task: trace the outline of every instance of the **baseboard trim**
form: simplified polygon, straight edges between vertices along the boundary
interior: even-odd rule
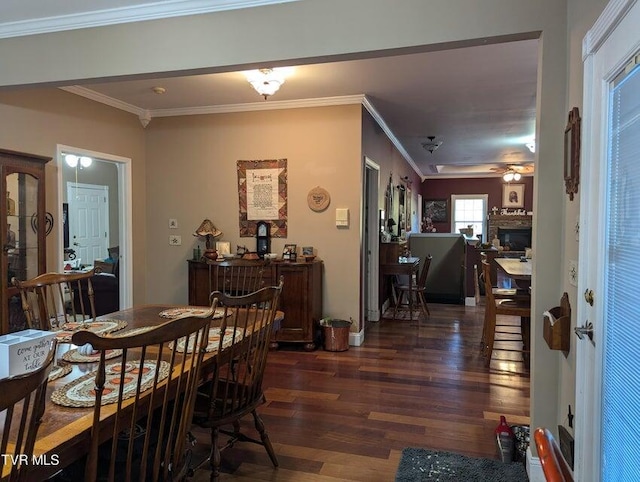
[[[360,330],[362,331],[356,333],[350,332],[349,335],[349,345],[352,346],[360,346],[363,344],[364,340],[364,330]]]
[[[529,479],[529,482],[544,482],[546,481],[539,458],[532,455],[530,447],[527,450],[526,468]]]
[[[368,321],[373,322],[379,322],[381,317],[381,312],[378,310],[369,310],[367,315]]]

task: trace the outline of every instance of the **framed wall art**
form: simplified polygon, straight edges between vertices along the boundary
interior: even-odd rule
[[[242,160],[237,161],[238,190],[239,200],[239,233],[241,237],[252,237],[256,235],[257,222],[261,220],[270,223],[270,237],[287,237],[287,159],[278,159],[276,160],[252,160],[248,161]]]
[[[507,183],[503,185],[502,206],[505,208],[524,208],[524,192],[525,184],[513,184]]]
[[[448,199],[428,199],[423,201],[423,217],[431,219],[432,223],[443,223],[448,221]]]

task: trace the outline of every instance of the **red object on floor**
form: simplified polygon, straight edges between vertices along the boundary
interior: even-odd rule
[[[500,422],[494,431],[496,435],[506,435],[511,437],[515,436],[510,426],[507,424],[505,416],[500,416]]]

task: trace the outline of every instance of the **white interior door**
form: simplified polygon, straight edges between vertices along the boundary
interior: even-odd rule
[[[575,481],[613,481],[640,480],[640,428],[637,423],[640,418],[640,378],[636,374],[640,359],[640,331],[638,327],[637,258],[640,241],[636,226],[640,225],[640,73],[640,4],[630,0],[612,0],[585,39],[585,76],[583,142],[579,268],[579,293],[586,295],[579,299],[576,323],[581,329],[593,325],[593,341],[584,335],[576,344],[576,432]]]
[[[105,259],[108,254],[109,226],[108,222],[109,216],[108,208],[109,196],[108,186],[67,183],[67,197],[69,208],[69,233],[70,247],[76,251],[76,259],[81,259],[81,264],[90,265],[97,259]]]

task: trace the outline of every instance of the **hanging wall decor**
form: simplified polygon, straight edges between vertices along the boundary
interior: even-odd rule
[[[566,192],[569,196],[570,201],[574,199],[574,194],[578,193],[578,187],[580,175],[580,159],[581,137],[581,120],[578,107],[574,107],[568,114],[568,121],[565,128],[564,141],[564,176]]]
[[[237,160],[238,189],[239,197],[239,232],[241,237],[252,237],[256,235],[257,221],[267,221],[270,225],[270,231],[271,237],[287,238],[287,160],[282,158],[277,160]]]

